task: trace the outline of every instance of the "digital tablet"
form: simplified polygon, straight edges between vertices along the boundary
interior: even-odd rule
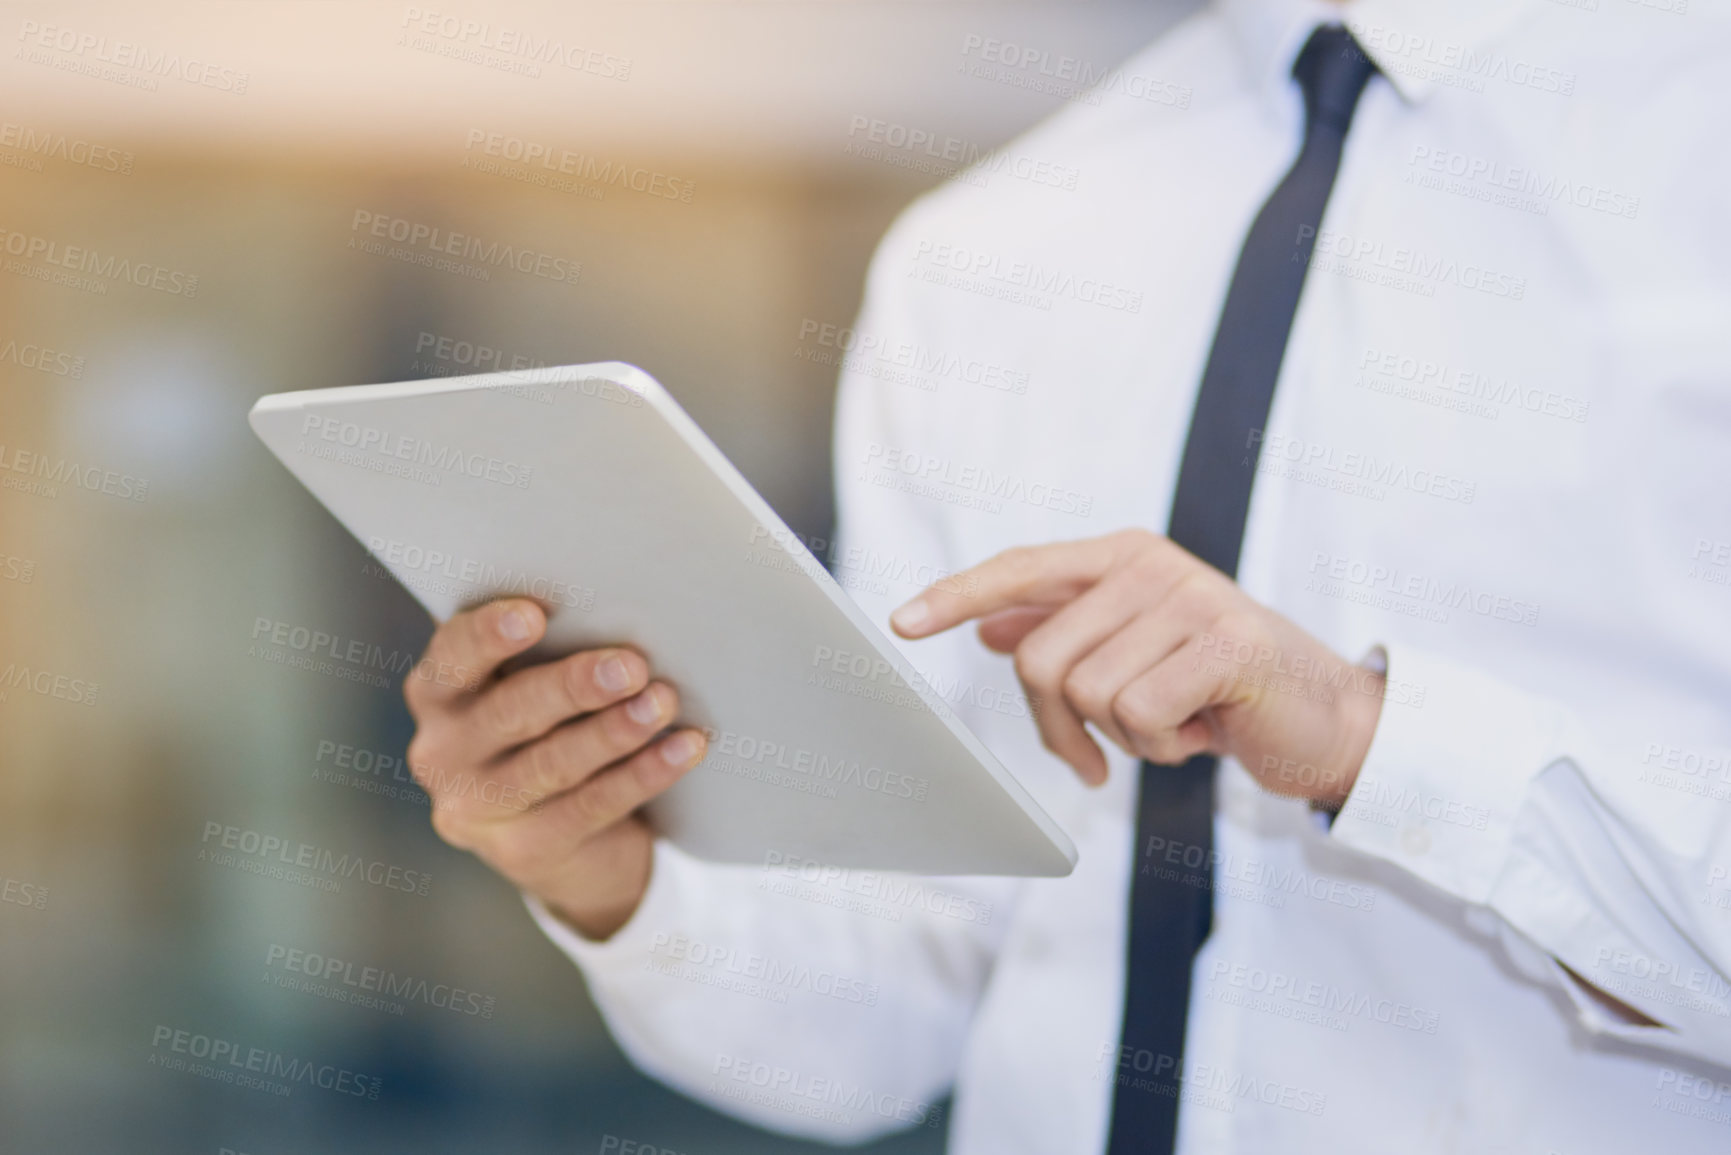
[[[635,366],[613,362],[432,380],[305,391],[262,397],[249,414],[253,430],[290,471],[437,620],[500,595],[531,596],[549,611],[549,634],[530,656],[549,657],[604,645],[634,646],[681,695],[683,719],[711,736],[704,761],[647,809],[658,833],[697,857],[731,863],[807,862],[928,874],[1067,875],[1077,860],[1071,840],[930,688],[657,381]]]

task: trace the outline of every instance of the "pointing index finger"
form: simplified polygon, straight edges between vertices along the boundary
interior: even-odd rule
[[[903,638],[923,638],[1010,607],[1032,605],[1056,605],[1068,602],[1097,581],[1114,561],[1118,551],[1111,537],[1009,549],[966,571],[934,584],[891,614],[891,625]]]

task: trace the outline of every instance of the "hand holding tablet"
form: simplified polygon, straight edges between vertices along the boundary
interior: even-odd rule
[[[427,658],[472,670],[462,686],[412,685],[406,691],[424,727],[414,753],[548,799],[509,818],[554,828],[557,814],[580,815],[589,833],[522,853],[519,874],[553,868],[560,853],[646,865],[649,828],[700,858],[748,864],[790,860],[935,874],[1066,875],[1075,862],[1072,843],[933,692],[660,386],[638,368],[612,363],[264,397],[250,415],[254,429],[284,463],[444,625]],[[458,840],[475,840],[479,813],[464,810],[437,819]],[[836,675],[823,655],[849,655]]]

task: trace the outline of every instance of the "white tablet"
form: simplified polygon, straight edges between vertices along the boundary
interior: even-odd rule
[[[928,686],[657,381],[634,366],[618,362],[265,396],[249,414],[253,430],[285,465],[437,619],[506,593],[533,597],[549,610],[549,635],[533,654],[548,657],[610,643],[635,646],[680,693],[684,720],[711,734],[706,759],[648,809],[659,833],[699,858],[735,863],[809,863],[932,874],[1066,875],[1077,861],[1072,841]]]

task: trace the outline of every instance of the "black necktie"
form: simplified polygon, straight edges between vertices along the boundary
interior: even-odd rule
[[[1360,94],[1376,70],[1345,29],[1332,25],[1315,30],[1292,67],[1306,108],[1304,140],[1296,161],[1260,210],[1243,244],[1201,382],[1181,464],[1168,529],[1171,539],[1229,576],[1236,575],[1260,439],[1251,435],[1264,427],[1318,227],[1339,166],[1344,139]],[[1202,754],[1175,768],[1142,763],[1131,889],[1125,1010],[1107,1155],[1156,1155],[1174,1150],[1193,960],[1211,928],[1213,904],[1212,841],[1215,757]]]

